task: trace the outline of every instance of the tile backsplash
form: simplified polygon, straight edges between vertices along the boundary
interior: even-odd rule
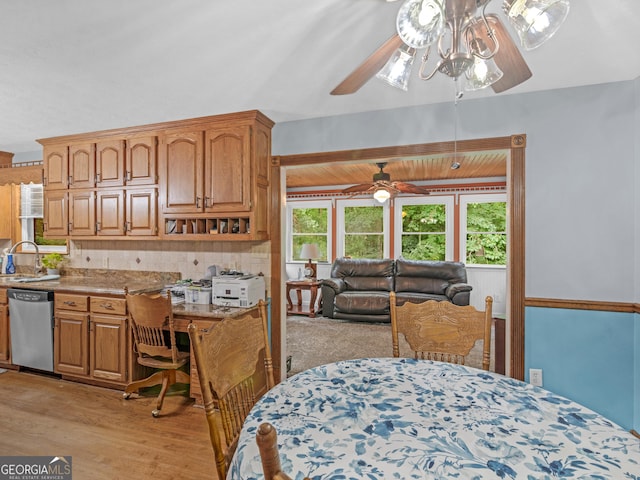
[[[215,265],[223,269],[232,269],[247,273],[264,274],[268,291],[271,279],[270,242],[248,242],[230,241],[226,242],[186,241],[163,241],[159,240],[139,241],[102,241],[84,240],[78,241],[70,240],[69,245],[70,250],[68,266],[74,268],[170,272],[180,272],[183,279],[189,278],[196,280],[203,278],[209,265]]]

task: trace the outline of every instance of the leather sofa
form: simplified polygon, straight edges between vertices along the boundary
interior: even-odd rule
[[[324,317],[367,322],[390,322],[389,292],[395,291],[399,303],[409,302],[420,303],[428,300],[449,301],[457,305],[468,305],[472,288],[467,282],[466,268],[463,263],[440,261],[418,261],[402,259],[360,259],[338,258],[333,263],[330,278],[321,280],[322,302],[322,313]]]

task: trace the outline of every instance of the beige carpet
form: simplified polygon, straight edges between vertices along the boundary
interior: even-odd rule
[[[287,355],[291,357],[291,368],[289,372],[289,376],[312,367],[342,360],[372,357],[392,357],[391,324],[383,324],[346,321],[321,317],[311,318],[300,316],[288,316],[287,321]],[[481,341],[479,341],[471,352],[469,359],[469,366],[481,367]],[[406,345],[401,337],[400,341],[401,355],[406,356],[413,356]],[[493,359],[494,355],[492,346],[491,370],[493,370]]]

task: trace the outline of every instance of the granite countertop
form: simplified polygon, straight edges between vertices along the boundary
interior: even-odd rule
[[[149,272],[138,272],[111,270],[75,270],[72,275],[63,275],[59,279],[42,281],[31,281],[24,283],[13,281],[9,277],[0,275],[0,286],[11,288],[31,290],[50,291],[57,293],[84,293],[98,295],[105,295],[124,296],[124,290],[126,286],[129,292],[135,294],[161,291],[166,285],[174,283],[180,275]],[[247,308],[230,307],[208,304],[185,304],[173,305],[174,316],[183,317],[200,317],[204,319],[233,317],[246,312]]]
[[[180,273],[170,272],[136,271],[122,270],[65,268],[61,277],[53,280],[37,281],[30,280],[24,283],[14,281],[8,276],[0,275],[0,285],[11,288],[54,291],[71,293],[78,292],[100,295],[114,295],[123,296],[125,287],[132,293],[145,293],[159,291],[163,289],[165,285],[173,283],[180,279]],[[22,276],[29,277],[25,272],[17,272]]]

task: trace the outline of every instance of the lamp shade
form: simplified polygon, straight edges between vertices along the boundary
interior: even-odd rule
[[[300,253],[300,258],[305,259],[316,259],[321,258],[322,254],[317,244],[303,244]]]

